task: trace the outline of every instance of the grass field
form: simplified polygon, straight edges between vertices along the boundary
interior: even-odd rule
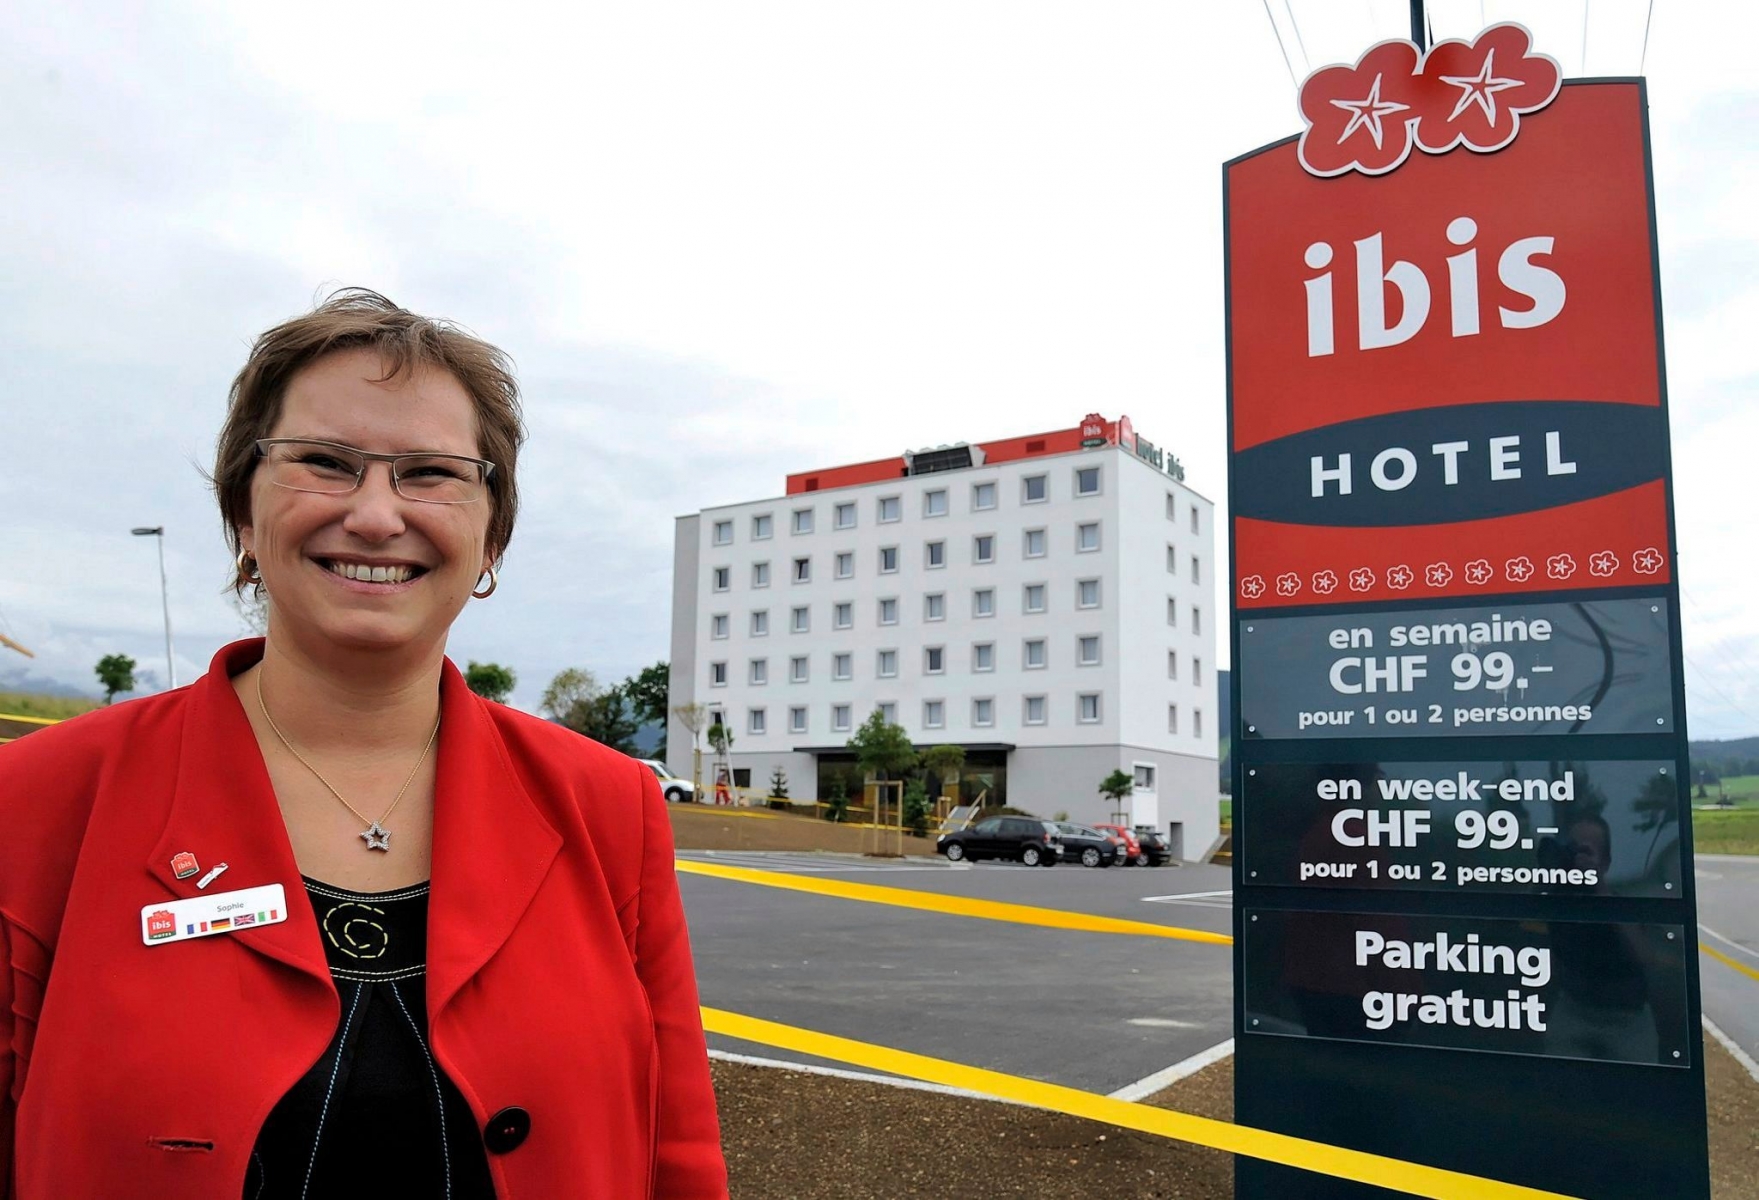
[[[1700,799],[1696,785],[1692,792],[1694,804],[1714,803],[1723,794],[1738,806],[1759,804],[1759,775],[1730,776],[1722,780],[1720,785],[1713,783],[1706,785],[1706,797]]]
[[[45,696],[36,694],[0,691],[0,714],[4,714],[61,719],[73,717],[102,706],[100,701],[68,697]]]
[[[1709,810],[1695,810],[1693,816],[1695,850],[1701,853],[1759,855],[1759,807],[1749,807],[1721,811]]]

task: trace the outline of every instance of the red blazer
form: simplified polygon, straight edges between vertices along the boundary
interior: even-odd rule
[[[251,1148],[270,1109],[327,1049],[339,1022],[339,1000],[264,764],[228,677],[262,657],[260,640],[226,646],[193,686],[106,709],[0,747],[0,1184],[14,1200],[240,1200]],[[635,761],[565,730],[472,695],[449,660],[444,668],[430,902],[427,998],[433,1052],[483,1123],[510,1105],[530,1113],[530,1134],[513,1150],[488,1156],[500,1200],[727,1196],[727,1184],[685,921],[675,878],[669,820],[654,777]],[[284,923],[147,947],[141,937],[142,905],[277,882],[286,888],[290,917]],[[171,857],[182,850],[230,868],[203,892],[172,874]]]

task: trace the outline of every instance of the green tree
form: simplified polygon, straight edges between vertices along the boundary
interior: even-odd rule
[[[663,660],[642,670],[623,683],[623,690],[635,715],[641,723],[656,723],[660,729],[660,741],[652,756],[663,759],[666,754],[666,732],[669,697],[669,664]]]
[[[883,780],[892,775],[904,773],[916,768],[918,756],[904,729],[886,720],[882,710],[876,707],[869,717],[847,742],[848,748],[854,752],[858,764],[864,772],[876,773]]]
[[[913,776],[906,784],[903,795],[902,823],[907,830],[919,837],[927,835],[930,806],[924,781],[921,776]]]
[[[603,691],[592,672],[582,668],[568,668],[558,673],[545,690],[540,701],[540,710],[559,722],[566,723],[567,716],[580,702],[592,700]]]
[[[1105,778],[1098,787],[1099,792],[1112,800],[1114,809],[1121,810],[1125,799],[1134,791],[1134,779],[1130,773],[1117,769]]]
[[[770,796],[775,799],[785,801],[789,799],[787,775],[784,769],[778,764],[773,768],[770,780]]]
[[[944,744],[929,748],[922,756],[923,769],[941,779],[943,793],[949,785],[956,785],[965,760],[965,751],[961,746]]]
[[[489,700],[504,703],[516,684],[516,674],[512,669],[496,663],[481,663],[470,661],[464,674],[467,685],[472,692]]]
[[[563,725],[618,751],[632,755],[636,753],[635,738],[639,725],[621,688],[613,687],[590,698],[577,700],[560,721]]]
[[[134,673],[136,662],[129,655],[111,654],[103,657],[96,666],[95,671],[105,691],[105,704],[111,704],[116,694],[134,691],[135,686]]]
[[[726,757],[734,741],[734,737],[729,726],[725,722],[717,721],[709,725],[706,736],[714,753],[719,757]]]
[[[839,771],[831,775],[830,789],[823,816],[826,821],[841,822],[845,820],[848,806],[848,794],[844,774]]]

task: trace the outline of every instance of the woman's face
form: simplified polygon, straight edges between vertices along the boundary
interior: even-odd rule
[[[348,494],[318,494],[277,486],[260,460],[251,484],[251,524],[239,529],[243,547],[256,558],[264,584],[273,602],[272,636],[365,651],[393,650],[429,642],[439,646],[489,562],[485,537],[493,506],[489,497],[459,505],[408,500],[394,489],[388,463],[369,463],[361,487]],[[438,452],[480,457],[475,409],[465,388],[450,374],[433,368],[406,372],[387,382],[376,382],[384,371],[377,351],[356,349],[329,354],[306,367],[291,381],[271,437],[322,440],[377,453]],[[343,564],[410,568],[407,581],[377,583],[343,577]]]

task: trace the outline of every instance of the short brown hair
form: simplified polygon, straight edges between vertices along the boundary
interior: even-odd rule
[[[499,560],[510,540],[517,511],[516,459],[525,435],[513,365],[506,353],[449,322],[427,318],[402,308],[384,296],[365,288],[345,288],[332,293],[309,313],[281,323],[260,335],[231,387],[227,417],[219,435],[212,481],[233,553],[241,552],[239,527],[250,522],[250,482],[257,464],[255,442],[272,434],[289,383],[298,372],[329,353],[359,348],[376,349],[384,359],[386,381],[421,366],[447,371],[467,390],[476,410],[480,454],[497,465],[489,482],[491,513],[486,541],[492,558]],[[249,571],[241,570],[233,587],[242,591]]]

